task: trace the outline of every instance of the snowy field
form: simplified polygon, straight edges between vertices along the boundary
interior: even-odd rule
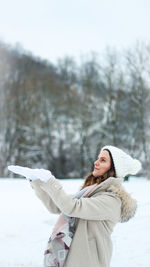
[[[43,205],[34,192],[29,183],[26,179],[0,179],[0,267],[43,267],[43,252],[46,248],[47,242],[58,216],[50,213]],[[126,189],[138,202],[138,209],[134,218],[125,223],[119,223],[116,225],[112,234],[113,248],[111,267],[150,267],[150,181],[145,179],[132,177],[129,182],[123,182],[123,184]],[[75,194],[84,180],[66,180],[68,179],[60,181],[63,185],[66,192]]]

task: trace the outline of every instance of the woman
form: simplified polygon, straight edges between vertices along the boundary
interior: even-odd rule
[[[113,250],[111,236],[114,226],[119,222],[126,222],[134,216],[137,209],[137,201],[126,191],[122,185],[123,179],[126,175],[135,175],[141,168],[141,163],[136,159],[134,159],[122,150],[114,146],[109,145],[102,148],[98,157],[94,164],[94,169],[86,178],[78,194],[84,191],[78,199],[69,194],[66,194],[60,182],[52,175],[50,171],[41,169],[32,169],[16,166],[8,166],[9,170],[24,175],[28,180],[30,177],[30,183],[36,194],[50,212],[60,214],[60,220],[56,223],[56,227],[54,229],[61,230],[57,227],[62,219],[62,214],[71,219],[75,218],[74,227],[72,232],[72,241],[64,244],[68,243],[68,252],[61,263],[61,251],[59,251],[59,257],[60,257],[54,266],[73,267],[109,267],[112,255],[112,248]],[[47,253],[52,253],[52,246],[51,249],[47,250]],[[59,234],[63,234],[66,231],[59,231]],[[53,242],[50,236],[49,243]],[[45,266],[53,266],[46,264],[45,262]]]

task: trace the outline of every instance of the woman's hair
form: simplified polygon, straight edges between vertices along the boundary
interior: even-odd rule
[[[92,172],[89,173],[86,178],[81,188],[82,189],[87,186],[92,185],[96,183],[99,184],[110,177],[116,177],[116,175],[113,159],[111,153],[108,149],[103,149],[106,150],[109,152],[109,153],[111,161],[111,166],[110,168],[104,175],[96,177],[92,174]]]

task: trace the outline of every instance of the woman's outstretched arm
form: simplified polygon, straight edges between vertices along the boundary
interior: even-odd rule
[[[121,207],[121,202],[120,198],[114,195],[113,193],[109,192],[104,192],[101,194],[96,195],[89,198],[84,198],[84,197],[79,199],[71,197],[73,196],[67,193],[63,190],[63,186],[54,176],[46,182],[41,181],[40,187],[48,194],[60,210],[65,214],[71,217],[75,217],[87,220],[105,220],[118,221],[120,217]]]

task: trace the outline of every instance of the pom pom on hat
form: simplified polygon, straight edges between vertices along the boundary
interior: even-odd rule
[[[138,160],[133,158],[122,150],[114,146],[108,145],[101,148],[100,154],[104,149],[108,149],[110,152],[112,156],[114,163],[116,173],[116,177],[119,178],[123,178],[127,175],[134,175],[138,173],[141,170],[142,166],[141,162]]]

